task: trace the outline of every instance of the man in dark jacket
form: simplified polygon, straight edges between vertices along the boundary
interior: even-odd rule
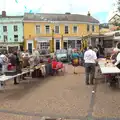
[[[20,63],[19,59],[17,55],[17,52],[14,53],[10,55],[12,56],[9,57],[10,61],[11,64],[16,67],[16,73],[20,73],[21,69],[18,67],[20,67]],[[17,79],[15,76],[14,80],[14,84],[18,84]]]

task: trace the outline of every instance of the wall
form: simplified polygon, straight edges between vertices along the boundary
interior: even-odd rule
[[[87,32],[87,24],[57,24],[59,23],[54,24],[45,22],[24,22],[24,34],[25,42],[25,46],[24,46],[26,50],[26,48],[27,40],[31,40],[31,38],[34,42],[36,36],[37,37],[51,37],[52,39],[52,29],[54,29],[55,25],[59,25],[60,27],[60,32],[59,34],[55,34],[54,32],[54,38],[59,38],[61,41],[61,48],[63,48],[63,40],[61,40],[62,34],[64,39],[64,36],[69,37],[80,37],[85,36],[89,34],[93,33],[92,30],[92,26],[90,23],[90,30],[91,31]],[[50,25],[50,33],[48,34],[45,33],[45,25]],[[69,26],[69,34],[64,34],[64,26],[67,25]],[[41,30],[40,34],[36,34],[35,27],[36,25],[40,25],[40,32]],[[94,33],[99,33],[99,25],[97,24],[95,24],[95,28]],[[73,27],[74,25],[78,26],[78,30],[77,33],[73,33]],[[52,52],[52,48],[54,49],[52,45],[54,45],[54,41],[53,43],[51,39],[50,42],[50,48]],[[34,47],[36,46],[34,43]]]
[[[19,39],[18,37],[18,42],[23,42],[23,22],[22,24],[23,18],[22,17],[20,18],[0,18],[0,34],[1,38],[0,36],[0,42],[4,42],[3,34],[4,36],[3,30],[3,26],[7,26],[7,31],[6,35],[8,35],[8,42],[14,42],[14,35],[18,35]],[[18,32],[14,32],[13,26],[16,25],[18,26]]]
[[[28,39],[30,34],[32,38],[40,36],[45,36],[45,37],[49,36],[49,38],[52,34],[52,28],[53,30],[55,25],[59,25],[60,27],[60,34],[58,35],[69,36],[79,36],[86,35],[92,32],[92,25],[90,25],[91,30],[88,32],[87,31],[87,25],[85,24],[65,24],[68,25],[69,25],[69,34],[64,34],[64,27],[65,25],[63,24],[57,24],[43,23],[24,23],[24,33],[25,39]],[[35,31],[35,25],[40,25],[41,29],[40,28],[41,32],[40,34],[36,34]],[[45,33],[45,25],[50,25],[51,32],[48,34]],[[77,33],[73,33],[73,26],[76,25],[78,26],[78,31]],[[95,25],[95,31],[93,32],[99,32],[99,25]],[[55,37],[59,36],[57,35],[59,34],[54,34]]]

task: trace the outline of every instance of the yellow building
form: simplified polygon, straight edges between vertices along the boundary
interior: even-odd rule
[[[25,49],[27,49],[31,51],[32,49],[33,48],[48,49],[49,45],[50,47],[51,52],[58,50],[57,49],[65,48],[67,49],[70,45],[72,48],[76,48],[80,49],[82,37],[85,36],[86,36],[92,33],[99,33],[99,21],[89,15],[91,14],[86,15],[72,14],[68,13],[64,14],[42,14],[38,13],[38,14],[29,13],[25,13],[24,18],[24,44]]]

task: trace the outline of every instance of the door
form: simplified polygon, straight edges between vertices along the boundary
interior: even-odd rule
[[[32,52],[32,43],[28,43],[28,50],[31,54]]]
[[[68,47],[71,46],[74,50],[75,46],[75,40],[68,40]]]
[[[66,41],[64,41],[64,46],[63,44],[64,48],[65,49],[67,50],[67,46],[68,46]]]
[[[56,50],[59,50],[60,48],[60,40],[56,40]]]
[[[82,41],[78,40],[76,42],[76,48],[80,50],[81,48],[81,42]]]

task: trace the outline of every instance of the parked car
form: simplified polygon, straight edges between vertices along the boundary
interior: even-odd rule
[[[67,50],[65,49],[59,49],[61,50],[57,50],[55,53],[55,55],[58,61],[62,61],[63,62],[68,60]]]

